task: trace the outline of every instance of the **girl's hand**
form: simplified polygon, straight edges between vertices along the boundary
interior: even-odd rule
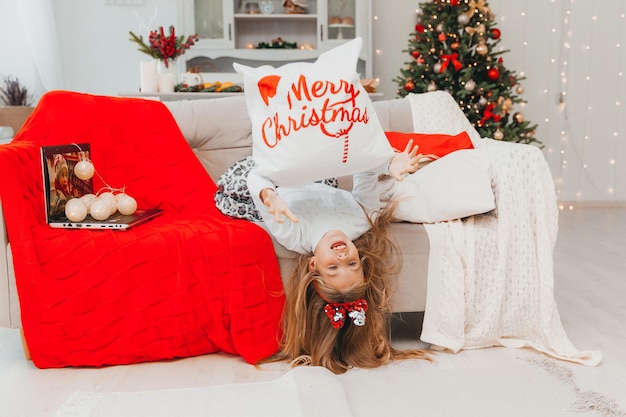
[[[417,171],[419,162],[423,155],[417,153],[418,145],[413,146],[413,140],[410,139],[404,151],[395,155],[389,163],[389,174],[398,181],[402,181],[404,173],[413,173]]]
[[[288,206],[281,197],[277,194],[275,190],[271,188],[266,188],[261,191],[260,196],[263,203],[268,207],[268,211],[273,215],[276,222],[280,223],[284,223],[283,215],[285,216],[293,222],[296,223],[298,222],[298,218],[291,212]]]

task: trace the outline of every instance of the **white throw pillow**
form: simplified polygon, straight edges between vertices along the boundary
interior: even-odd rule
[[[467,132],[476,148],[481,140],[480,134],[473,126],[452,95],[446,91],[438,90],[437,91],[421,93],[412,93],[407,95],[405,99],[409,100],[411,106],[413,126],[413,132],[429,134],[444,134],[455,135],[461,132]]]
[[[396,220],[418,223],[432,223],[463,218],[468,216],[487,212],[495,208],[495,198],[492,190],[488,156],[481,150],[469,149],[456,151],[430,163],[413,174],[406,176],[397,186],[395,194],[400,200],[396,213]]]
[[[356,67],[362,44],[362,38],[357,38],[330,50],[322,53],[314,63],[290,63],[277,68],[266,66],[254,68],[235,63],[234,69],[244,76],[244,93],[252,126],[253,153],[260,175],[267,177],[279,186],[294,186],[306,184],[326,178],[352,174],[376,167],[393,157],[394,152],[389,144],[367,93],[361,85]]]

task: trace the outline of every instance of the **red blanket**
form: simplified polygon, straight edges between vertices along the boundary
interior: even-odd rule
[[[58,91],[45,94],[23,128],[11,144],[0,146],[0,194],[12,250],[24,335],[36,367],[91,366],[123,364],[191,356],[221,351],[242,356],[249,364],[275,353],[279,336],[279,319],[285,300],[277,262],[269,235],[253,223],[227,218],[216,209],[213,198],[216,186],[185,140],[172,115],[162,103],[148,100],[108,97]],[[161,207],[165,213],[157,218],[127,231],[111,230],[65,230],[49,228],[45,220],[40,146],[90,142],[92,159],[98,173],[113,187],[125,187],[128,194],[136,198],[139,208]],[[103,185],[95,175],[93,187],[97,190]]]

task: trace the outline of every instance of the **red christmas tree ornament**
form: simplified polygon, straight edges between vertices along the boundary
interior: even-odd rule
[[[492,68],[488,70],[487,74],[488,78],[492,80],[496,80],[499,78],[500,74],[499,70],[496,68]]]
[[[408,26],[416,29],[408,34],[408,47],[401,53],[410,55],[405,62],[406,68],[400,68],[400,75],[393,79],[398,96],[404,97],[413,93],[434,91],[441,89],[449,92],[482,136],[506,141],[541,144],[533,135],[536,128],[527,121],[519,122],[523,117],[519,113],[516,120],[513,116],[513,101],[525,102],[515,94],[524,94],[524,87],[519,83],[524,79],[506,67],[501,56],[507,50],[498,50],[497,45],[505,34],[487,3],[490,0],[420,0],[419,9],[413,15],[410,10],[407,16],[414,16]],[[509,134],[509,123],[514,123],[515,134]]]

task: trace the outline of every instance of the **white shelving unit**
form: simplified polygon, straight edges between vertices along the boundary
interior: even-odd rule
[[[194,100],[203,99],[212,99],[237,96],[243,95],[245,93],[237,93],[233,92],[229,93],[225,92],[210,92],[206,93],[198,92],[186,92],[164,93],[149,93],[127,92],[117,94],[122,97],[132,97],[157,100],[162,101]],[[382,100],[384,97],[383,93],[368,93],[369,96],[372,101]],[[0,139],[0,143],[2,143],[2,139]],[[9,142],[12,139],[8,139]]]
[[[283,0],[271,0],[272,13],[265,14],[261,12],[270,0],[178,0],[180,33],[197,33],[200,39],[197,45],[185,52],[182,71],[189,67],[197,67],[206,81],[242,81],[232,68],[233,61],[252,66],[267,64],[277,66],[294,61],[314,61],[320,53],[359,36],[363,38],[364,42],[357,69],[363,79],[372,77],[371,0],[308,0],[307,14],[290,14],[284,12]],[[255,48],[262,42],[268,44],[279,38],[288,43],[297,43],[297,49]]]

